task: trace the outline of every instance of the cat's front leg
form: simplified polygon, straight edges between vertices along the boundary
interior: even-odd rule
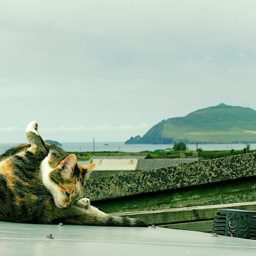
[[[114,216],[107,214],[103,212],[97,208],[90,205],[87,209],[81,207],[77,205],[72,205],[72,206],[62,209],[55,207],[51,211],[47,210],[45,216],[43,217],[47,219],[42,220],[42,223],[56,223],[73,224],[86,225],[109,226],[143,226],[143,227],[147,226],[145,223],[139,220],[127,217],[118,216]]]
[[[76,202],[76,206],[77,205],[82,208],[88,209],[88,208],[90,205],[90,199],[85,197],[83,198],[82,198]]]

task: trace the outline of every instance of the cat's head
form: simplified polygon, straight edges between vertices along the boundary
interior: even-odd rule
[[[49,156],[47,160],[50,168],[49,177],[50,178],[49,183],[47,187],[50,191],[54,199],[55,205],[60,208],[65,208],[69,206],[79,199],[83,196],[83,192],[84,184],[86,178],[92,170],[94,168],[94,164],[90,164],[85,166],[80,165],[77,161],[77,157],[73,154],[67,155],[64,159],[60,160],[56,154],[56,151],[53,151]]]

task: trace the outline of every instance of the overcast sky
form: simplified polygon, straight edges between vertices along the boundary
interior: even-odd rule
[[[256,14],[256,0],[108,0],[0,0],[0,105],[1,111],[0,134],[0,143],[17,142],[24,141],[24,129],[28,121],[37,119],[43,138],[54,139],[62,142],[81,141],[91,141],[94,136],[97,141],[123,141],[137,134],[143,135],[149,128],[163,119],[185,115],[195,110],[221,103],[244,106],[256,109]]]

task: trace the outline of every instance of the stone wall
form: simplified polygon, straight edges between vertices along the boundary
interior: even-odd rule
[[[245,177],[251,177],[256,176],[256,153],[249,153],[236,156],[215,159],[213,160],[205,160],[187,164],[181,164],[174,167],[163,168],[158,170],[146,171],[137,171],[124,174],[118,174],[114,176],[88,180],[85,188],[87,197],[94,201],[136,195],[146,193],[169,190],[217,182],[238,179]]]

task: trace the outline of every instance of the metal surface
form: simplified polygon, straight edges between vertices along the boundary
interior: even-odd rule
[[[108,256],[145,255],[149,256],[164,255],[172,255],[177,256],[194,255],[199,256],[203,255],[212,256],[230,255],[234,256],[249,255],[255,255],[256,249],[256,241],[234,238],[218,236],[214,236],[210,234],[188,231],[173,230],[161,228],[132,228],[110,227],[74,226],[62,225],[64,226],[51,225],[23,224],[0,222],[0,255],[3,256],[31,256],[29,255],[38,256],[60,256],[71,255],[78,256],[82,255],[95,256],[93,255]]]
[[[218,209],[217,215],[215,216],[214,223],[213,231],[218,234],[228,236],[243,238],[256,240],[256,211],[249,211],[234,209]]]

